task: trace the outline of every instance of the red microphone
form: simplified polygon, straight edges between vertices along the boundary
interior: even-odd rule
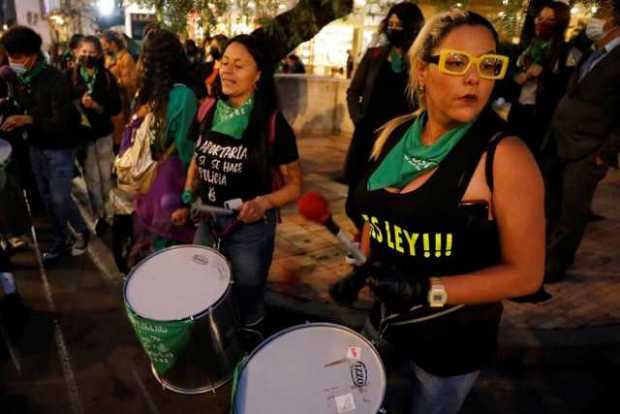
[[[332,217],[328,202],[319,192],[307,192],[298,200],[298,208],[299,212],[304,218],[322,225],[326,227],[341,243],[344,246],[348,253],[352,255],[359,264],[366,262],[365,254],[355,245],[350,235],[340,228],[334,221]]]

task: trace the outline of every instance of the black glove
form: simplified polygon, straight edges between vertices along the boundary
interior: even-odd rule
[[[330,286],[329,293],[332,299],[337,303],[344,306],[350,306],[357,300],[359,292],[364,286],[369,275],[368,270],[369,266],[366,264],[354,268],[354,270],[342,279]]]
[[[387,268],[376,262],[369,270],[368,285],[379,301],[383,302],[389,310],[398,313],[404,313],[410,310],[414,305],[424,305],[428,304],[428,293],[430,289],[430,279],[427,277],[414,277],[405,275],[401,272],[393,268]]]

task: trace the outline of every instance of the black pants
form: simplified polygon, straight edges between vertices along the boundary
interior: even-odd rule
[[[547,245],[546,272],[550,275],[562,275],[573,264],[576,253],[583,236],[597,184],[606,176],[607,166],[595,164],[593,154],[577,160],[562,160],[557,154],[554,143],[550,142],[549,148],[545,149],[543,170],[546,194],[547,232]]]
[[[125,274],[129,272],[128,258],[133,242],[133,215],[120,215],[114,215],[112,227],[112,247],[114,259],[117,266],[120,271]]]

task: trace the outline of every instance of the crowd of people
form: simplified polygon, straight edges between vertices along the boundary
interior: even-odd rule
[[[364,330],[397,369],[414,379],[406,412],[458,413],[482,366],[493,358],[504,299],[535,302],[550,298],[541,284],[561,281],[572,264],[587,222],[592,219],[591,205],[596,187],[610,166],[617,166],[620,137],[616,113],[620,103],[620,0],[603,0],[584,31],[590,42],[565,42],[571,12],[565,2],[552,1],[538,12],[532,38],[514,62],[502,53],[498,33],[487,19],[473,12],[454,10],[425,19],[418,5],[408,2],[397,3],[389,11],[378,30],[387,42],[368,49],[354,72],[346,98],[355,129],[344,168],[349,190],[345,209],[359,231],[359,240],[367,261],[338,283],[343,289],[362,273],[376,299]],[[4,216],[16,213],[4,200],[19,202],[22,187],[33,200],[40,199],[54,236],[41,258],[45,265],[60,263],[65,255],[85,253],[91,234],[71,195],[76,164],[83,173],[97,236],[112,230],[114,258],[124,274],[149,253],[179,244],[195,243],[218,249],[230,260],[241,325],[257,329],[265,316],[264,293],[273,254],[278,209],[298,199],[303,181],[295,133],[279,109],[273,73],[285,57],[284,73],[305,72],[286,33],[275,40],[262,30],[228,39],[223,34],[207,39],[200,48],[192,41],[181,42],[176,34],[154,25],[147,28],[138,59],[129,52],[125,36],[109,30],[98,36],[73,36],[67,56],[49,63],[41,51],[41,37],[28,27],[11,27],[0,40],[5,55],[0,74],[3,92],[1,137],[12,146],[12,160],[6,167],[0,164]],[[497,82],[510,83],[515,96],[506,122],[491,107]],[[0,248],[0,275],[7,299],[19,303],[7,248]],[[237,209],[235,215],[190,214],[195,203]],[[24,233],[30,219],[23,217],[0,229],[5,239]],[[325,25],[329,18],[314,19]]]

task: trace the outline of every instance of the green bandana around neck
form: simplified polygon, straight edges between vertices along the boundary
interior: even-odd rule
[[[404,66],[404,62],[402,57],[393,47],[390,52],[391,63],[391,67],[394,73],[401,73],[403,72],[405,68]]]
[[[525,57],[525,65],[526,67],[532,64],[544,65],[545,60],[550,50],[551,45],[551,41],[546,41],[539,39],[534,39],[526,50],[523,54]]]
[[[95,66],[93,73],[91,74],[84,66],[80,66],[80,75],[87,87],[88,91],[89,94],[93,92],[94,85],[98,72],[98,70]]]
[[[229,105],[224,100],[218,100],[211,129],[213,131],[221,133],[232,137],[238,140],[242,138],[244,132],[248,126],[249,120],[254,104],[254,97],[252,96],[240,106],[236,108]]]
[[[46,65],[44,61],[40,60],[32,69],[25,73],[21,76],[18,75],[18,80],[24,85],[29,86],[32,80],[36,77],[45,69]]]
[[[432,145],[424,145],[420,139],[426,122],[427,115],[423,112],[408,129],[402,139],[398,142],[384,159],[368,180],[368,190],[373,191],[388,187],[403,188],[414,179],[437,166],[449,153],[468,131],[474,122],[471,122],[460,126],[446,132]]]

